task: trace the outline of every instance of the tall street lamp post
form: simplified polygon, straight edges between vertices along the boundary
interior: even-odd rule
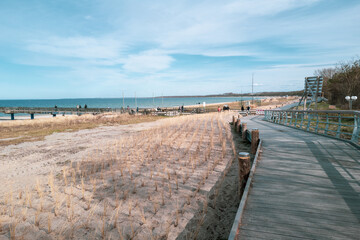
[[[346,96],[345,98],[348,102],[349,100],[349,109],[352,110],[352,101],[353,101],[357,100],[357,96]]]

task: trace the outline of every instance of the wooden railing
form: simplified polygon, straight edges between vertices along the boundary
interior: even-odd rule
[[[304,131],[313,132],[319,134],[347,140],[359,145],[360,123],[360,111],[316,111],[294,110],[265,110],[265,120],[275,123],[279,124],[304,130]]]

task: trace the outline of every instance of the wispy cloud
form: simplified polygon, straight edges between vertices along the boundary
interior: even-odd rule
[[[173,60],[175,59],[170,56],[156,53],[148,52],[138,54],[134,55],[130,55],[124,62],[124,64],[123,68],[128,71],[134,72],[149,73],[158,71],[166,69],[170,67],[171,62],[175,61]]]
[[[58,37],[51,37],[45,40],[33,40],[27,45],[26,49],[30,51],[42,54],[46,54],[63,57],[74,58],[89,59],[87,60],[98,59],[113,59],[118,58],[120,53],[126,47],[118,41],[111,39],[102,38],[84,37],[70,37],[66,38]]]
[[[254,1],[248,0],[241,0],[239,1],[234,1],[224,6],[224,11],[229,13],[233,13],[240,14],[247,16],[260,16],[275,15],[282,12],[301,7],[311,5],[322,0],[271,0],[273,1],[263,0]]]

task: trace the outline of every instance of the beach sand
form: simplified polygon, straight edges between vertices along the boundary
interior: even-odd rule
[[[239,198],[235,193],[238,188],[237,164],[233,160],[237,151],[249,151],[249,146],[234,142],[232,132],[228,123],[232,113],[213,113],[199,115],[185,116],[137,124],[103,127],[75,132],[56,133],[46,137],[44,141],[30,142],[0,147],[0,174],[3,184],[0,185],[0,220],[1,226],[0,239],[9,239],[12,233],[25,239],[73,238],[78,239],[118,239],[122,237],[137,239],[175,239],[180,235],[183,239],[190,238],[207,239],[214,234],[226,239],[226,229],[230,230],[234,216],[225,214],[236,214]],[[218,219],[214,215],[221,217],[222,222],[218,223]],[[227,207],[229,211],[221,212]]]

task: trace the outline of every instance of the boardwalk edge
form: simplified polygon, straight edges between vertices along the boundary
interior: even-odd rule
[[[238,234],[239,227],[241,223],[242,216],[244,211],[247,199],[249,193],[252,180],[255,173],[257,162],[261,148],[262,144],[262,140],[260,139],[255,156],[250,172],[241,200],[235,218],[234,222],[229,235],[228,240],[235,240]]]

